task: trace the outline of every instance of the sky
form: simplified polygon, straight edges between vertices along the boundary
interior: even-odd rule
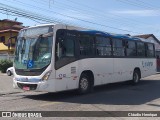
[[[17,21],[22,22],[24,26],[30,26],[48,23],[48,22],[33,19],[24,17],[2,10],[2,6],[7,8],[6,5],[10,8],[14,8],[19,11],[23,10],[25,13],[29,13],[34,15],[38,15],[45,18],[51,18],[53,21],[69,24],[86,28],[108,32],[112,33],[137,35],[144,34],[154,34],[160,41],[160,0],[22,0],[0,0],[0,19],[9,19],[13,20],[17,17]]]

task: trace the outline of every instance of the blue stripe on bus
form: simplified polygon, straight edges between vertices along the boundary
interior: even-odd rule
[[[98,34],[101,35],[114,38],[121,39],[125,39],[132,40],[141,41],[139,38],[125,35],[117,34],[112,34],[104,32],[93,30],[82,30],[79,32],[86,33],[94,35]]]
[[[80,32],[92,34],[98,34],[106,36],[110,36],[110,34],[108,33],[103,32],[94,30],[84,30],[80,31]]]

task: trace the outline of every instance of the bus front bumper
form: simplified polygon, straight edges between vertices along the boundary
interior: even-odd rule
[[[49,83],[48,81],[44,81],[34,82],[25,82],[17,81],[16,78],[13,78],[13,88],[17,89],[21,89],[27,91],[48,91]],[[52,91],[53,92],[54,92],[53,88]]]

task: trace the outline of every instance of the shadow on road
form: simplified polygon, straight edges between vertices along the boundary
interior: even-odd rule
[[[127,82],[118,83],[110,84],[105,85],[96,87],[95,88],[94,92],[89,94],[83,95],[78,95],[76,91],[71,91],[55,93],[50,93],[35,95],[29,95],[23,96],[26,98],[35,100],[46,101],[50,101],[55,102],[53,101],[60,102],[76,103],[85,104],[101,104],[120,105],[137,105],[144,104],[153,100],[160,98],[160,81],[158,80],[141,80],[140,84],[139,84],[136,86],[129,85]]]

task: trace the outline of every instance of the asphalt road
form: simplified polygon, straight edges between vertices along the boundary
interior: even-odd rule
[[[76,91],[72,91],[56,93],[34,92],[33,91],[27,92],[20,90],[13,89],[12,84],[12,75],[11,77],[4,74],[0,74],[0,111],[160,111],[160,74],[158,74],[145,78],[141,80],[140,84],[133,86],[127,82],[112,84],[96,87],[93,93],[85,95],[77,95]],[[104,118],[100,117],[97,119],[107,119],[120,120],[127,119],[133,120],[133,119],[137,120],[156,119],[160,119],[160,118],[136,117],[108,117]],[[76,118],[65,117],[53,117],[56,119],[68,119],[68,120],[72,119],[74,120]],[[93,117],[85,118],[75,117],[78,119],[89,119],[96,120],[98,117]],[[42,118],[43,120],[48,119],[54,119],[53,118]],[[38,120],[41,118],[33,118]],[[10,118],[16,120],[17,118]],[[113,116],[117,116],[114,114],[113,112]],[[5,118],[0,118],[0,119],[7,119]],[[24,120],[28,118],[23,118]],[[18,118],[21,120],[22,118]]]

